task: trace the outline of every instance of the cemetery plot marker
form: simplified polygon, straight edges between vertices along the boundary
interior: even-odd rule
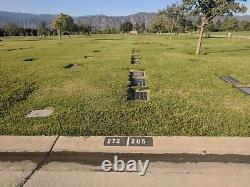
[[[132,86],[136,86],[147,87],[148,85],[147,80],[145,79],[136,78],[132,78],[132,83],[131,81],[132,85]]]
[[[25,116],[28,118],[44,118],[50,116],[54,111],[54,109],[53,108],[49,108],[49,109],[40,110],[36,110],[32,111],[28,114]]]
[[[146,73],[143,71],[132,71],[131,73],[131,77],[134,78],[145,78],[146,77]]]
[[[241,82],[235,78],[231,76],[221,76],[223,77],[219,77],[227,83],[232,84],[238,84]]]
[[[84,56],[84,58],[89,59],[93,58],[93,56]]]
[[[76,64],[70,64],[64,67],[66,69],[77,68],[81,66],[77,64]]]
[[[143,61],[141,57],[140,56],[136,56],[132,55],[131,62],[131,64],[143,64]]]
[[[133,48],[132,51],[132,53],[139,53],[142,52],[138,49]]]
[[[250,87],[245,87],[241,86],[243,87],[237,87],[241,92],[247,95],[250,95]]]
[[[29,58],[24,60],[26,62],[31,62],[37,60],[39,58]]]
[[[133,89],[132,98],[134,100],[150,101],[149,100],[149,91],[147,90],[139,90]]]

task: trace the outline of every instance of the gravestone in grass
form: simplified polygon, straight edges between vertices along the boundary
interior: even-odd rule
[[[79,68],[81,66],[77,64],[70,64],[64,67],[66,69]]]
[[[131,62],[131,64],[143,64],[143,61],[140,59],[132,59]]]
[[[131,73],[131,77],[134,78],[145,78],[146,77],[146,73],[143,71],[132,71]]]
[[[32,111],[28,114],[25,116],[28,118],[42,118],[49,117],[54,111],[54,109],[52,108],[47,108],[49,109],[40,110],[36,110]]]
[[[37,60],[39,58],[29,58],[24,60],[26,62],[31,62]]]
[[[139,53],[142,52],[138,49],[133,48],[132,51],[132,53]]]
[[[148,85],[147,80],[146,79],[136,78],[132,78],[132,83],[131,81],[132,85],[132,86],[136,86],[147,87]]]
[[[235,78],[231,76],[221,76],[223,77],[219,77],[227,83],[232,84],[238,84],[241,82]]]
[[[136,100],[149,101],[149,91],[147,90],[138,90],[134,89],[133,95],[133,99]]]
[[[93,56],[84,56],[84,58],[89,59],[93,58]]]
[[[242,87],[237,87],[240,91],[246,95],[250,95],[250,86],[248,87],[240,86]]]
[[[132,58],[135,59],[142,59],[142,56],[138,54],[132,54]]]

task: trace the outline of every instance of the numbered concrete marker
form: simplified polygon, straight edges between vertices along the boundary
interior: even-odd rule
[[[104,146],[127,146],[128,138],[129,137],[105,137],[104,144]]]
[[[130,137],[129,140],[129,146],[153,146],[153,138],[151,137]]]
[[[221,76],[223,77],[219,77],[227,83],[232,84],[238,84],[241,82],[235,78],[231,76]]]

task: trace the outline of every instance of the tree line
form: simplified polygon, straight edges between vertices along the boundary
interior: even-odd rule
[[[226,31],[249,30],[250,23],[246,21],[239,21],[234,18],[228,18],[227,16],[233,16],[234,14],[245,13],[247,9],[243,2],[246,2],[246,0],[183,0],[178,4],[172,4],[165,9],[161,10],[157,16],[152,22],[148,28],[146,28],[145,24],[137,24],[133,25],[131,22],[127,22],[120,25],[119,32],[117,28],[112,28],[105,31],[95,31],[89,25],[76,24],[71,16],[62,13],[55,18],[52,25],[52,29],[47,28],[45,23],[41,23],[38,30],[32,29],[26,29],[17,27],[15,24],[6,24],[0,31],[0,35],[45,35],[50,34],[57,35],[61,38],[62,34],[82,33],[89,34],[93,32],[115,33],[120,32],[128,32],[134,29],[138,32],[171,32],[169,33],[177,32],[198,31],[199,37],[196,53],[196,55],[199,55],[204,34],[207,31]],[[226,17],[227,17],[224,21],[215,21],[216,17]],[[198,18],[195,22],[193,18]]]
[[[108,28],[104,30],[97,30],[89,25],[77,23],[77,24],[73,23],[67,26],[67,23],[65,28],[61,28],[61,34],[83,34],[90,35],[91,33],[102,34],[110,34],[125,33],[134,30],[138,31],[138,33],[173,33],[196,32],[199,30],[198,26],[201,22],[201,17],[195,18],[189,18],[185,19],[177,16],[177,19],[173,20],[167,16],[164,12],[160,12],[152,22],[146,27],[145,23],[141,24],[137,23],[133,25],[131,22],[126,22],[122,24],[118,27]],[[0,28],[0,36],[54,36],[59,35],[57,27],[49,27],[45,22],[41,22],[39,27],[36,29],[19,27],[15,24],[11,23],[6,24]],[[216,21],[212,20],[207,24],[205,28],[205,32],[221,32],[246,31],[250,31],[250,21],[244,20],[241,21],[234,17],[228,17],[224,18],[218,18]]]

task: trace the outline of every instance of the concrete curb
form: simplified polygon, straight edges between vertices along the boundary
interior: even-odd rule
[[[52,152],[78,152],[82,153],[91,152],[116,153],[133,153],[160,154],[173,153],[177,154],[181,153],[196,154],[217,154],[222,155],[227,154],[231,154],[250,155],[250,137],[181,137],[153,137],[154,145],[151,147],[127,147],[113,146],[109,147],[104,145],[104,137],[99,136],[93,137],[68,137],[60,136],[53,149]],[[38,152],[36,153],[48,152],[55,141],[57,137],[55,136],[0,136],[0,152],[33,152],[31,153]]]

